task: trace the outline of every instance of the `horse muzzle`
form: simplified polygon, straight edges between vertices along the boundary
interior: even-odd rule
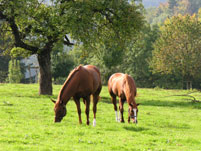
[[[57,123],[61,122],[62,118],[55,117],[55,118],[54,122]]]
[[[137,124],[138,122],[138,120],[136,119],[132,119],[132,123]]]

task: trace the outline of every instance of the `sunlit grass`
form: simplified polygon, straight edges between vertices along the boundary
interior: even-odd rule
[[[67,115],[62,122],[56,124],[53,122],[54,116],[53,105],[48,96],[38,96],[38,85],[34,84],[29,85],[19,84],[0,84],[0,151],[52,151],[74,151],[78,150],[81,151],[99,150],[97,151],[122,150],[152,150],[156,151],[163,150],[187,151],[192,150],[196,151],[201,149],[201,103],[193,103],[182,96],[172,96],[177,95],[185,94],[188,92],[184,90],[145,89],[138,89],[138,93],[137,102],[140,103],[139,110],[138,125],[130,124],[127,123],[127,104],[124,105],[125,113],[124,112],[125,123],[117,123],[115,120],[115,115],[108,92],[107,87],[103,87],[101,94],[101,99],[98,104],[97,109],[97,126],[95,127],[86,125],[86,117],[84,112],[85,108],[82,102],[81,103],[83,125],[79,125],[75,103],[71,100],[67,105]],[[54,90],[52,98],[56,99],[58,92],[62,85],[53,85]],[[201,94],[199,93],[191,94],[201,101]],[[92,124],[93,116],[92,109],[90,112],[90,121]]]

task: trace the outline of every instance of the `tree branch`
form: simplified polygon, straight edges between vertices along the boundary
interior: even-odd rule
[[[15,46],[18,47],[25,48],[23,49],[29,50],[34,54],[35,52],[36,54],[39,48],[37,47],[32,46],[27,44],[23,42],[21,38],[20,33],[14,19],[14,17],[13,17],[9,19],[8,20],[8,21],[12,30],[12,32],[15,38]]]
[[[109,22],[109,23],[113,24],[113,22],[109,15],[110,14],[108,14],[101,9],[93,9],[94,14],[95,13],[99,13],[106,17],[106,18]],[[116,16],[116,14],[110,10],[108,9],[106,9],[107,11]]]
[[[68,37],[66,36],[68,35],[65,35],[63,43],[68,46],[71,46],[75,44],[73,43],[71,43]]]
[[[201,102],[200,100],[198,100],[193,96],[192,96],[188,94],[194,93],[196,92],[188,92],[190,93],[179,95],[172,95],[167,97],[176,96],[183,96],[192,98],[193,99],[189,99],[193,102]]]
[[[22,41],[18,27],[16,23],[15,24],[15,19],[14,17],[10,17],[10,18],[5,15],[0,11],[0,19],[2,19],[6,20],[9,24],[12,30],[13,36],[14,34],[15,41],[15,45],[16,47],[20,47],[30,51],[32,52],[32,54],[38,53],[37,52],[39,48],[37,47],[32,46],[27,44]]]
[[[1,10],[0,12],[0,19],[5,20],[7,19],[7,15],[6,17],[2,12]]]

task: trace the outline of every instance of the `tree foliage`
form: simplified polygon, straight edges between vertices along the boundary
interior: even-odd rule
[[[175,0],[168,0],[168,8],[171,14],[174,13],[174,8],[176,7],[177,3],[177,1]]]
[[[124,57],[123,66],[123,71],[133,76],[138,84],[138,86],[143,87],[150,87],[154,86],[153,81],[154,77],[150,70],[149,65],[150,58],[152,54],[153,46],[153,44],[158,37],[159,33],[159,27],[156,25],[152,27],[149,27],[151,26],[147,24],[143,29],[138,35],[135,42],[130,44],[127,49],[126,53]]]
[[[148,63],[151,56],[151,53],[153,49],[152,44],[154,43],[158,36],[158,30],[159,30],[157,26],[152,27],[152,28],[147,24],[141,31],[137,33],[137,35],[132,37],[132,41],[128,43],[123,51],[116,46],[117,45],[108,46],[107,43],[96,45],[97,50],[95,51],[84,51],[82,46],[80,47],[76,47],[72,52],[71,50],[71,55],[75,56],[75,62],[79,64],[93,64],[99,67],[101,71],[102,78],[102,82],[106,85],[110,76],[115,72],[120,72],[127,73],[133,76],[133,78],[137,81],[138,85],[138,86],[145,87],[152,87],[153,79],[151,71],[149,71],[149,65]]]
[[[186,15],[185,16],[179,15],[166,20],[164,25],[161,28],[161,33],[160,37],[156,42],[154,45],[153,58],[152,63],[153,71],[155,72],[159,72],[167,74],[172,73],[176,74],[177,75],[181,75],[184,79],[189,80],[200,76],[201,64],[201,23],[197,18],[194,14],[194,16]]]
[[[54,79],[54,83],[57,84],[63,84],[65,81],[68,75],[73,68],[74,66],[74,61],[72,57],[72,56],[69,55],[69,50],[65,50],[64,47],[63,43],[59,43],[54,49],[51,56],[52,60],[52,76]]]
[[[52,1],[52,5],[46,5],[37,0],[12,0],[14,1],[6,0],[0,0],[0,19],[4,20],[9,30],[5,30],[8,36],[13,39],[12,43],[16,48],[12,52],[29,52],[29,54],[37,54],[40,68],[40,94],[52,94],[51,58],[50,54],[55,44],[61,41],[70,46],[74,44],[70,41],[73,39],[83,44],[84,47],[93,47],[100,42],[108,41],[110,45],[114,43],[118,43],[122,50],[125,46],[125,44],[130,38],[133,35],[143,26],[143,17],[141,13],[141,5],[137,5],[134,0],[131,1],[123,0],[110,1],[106,0],[92,0],[88,1],[78,0],[60,0]]]
[[[19,60],[13,59],[9,61],[9,70],[8,79],[9,83],[20,83],[21,80],[23,76],[21,72],[20,64]]]
[[[187,14],[194,15],[192,14],[197,14],[199,9],[201,6],[201,0],[168,0],[167,2],[161,3],[158,7],[154,8],[149,8],[148,7],[146,16],[147,18],[149,23],[154,24],[163,24],[164,20],[168,17],[176,16],[180,14],[184,15]]]
[[[5,82],[6,82],[6,80],[8,73],[8,63],[10,59],[8,56],[0,56],[0,83]]]

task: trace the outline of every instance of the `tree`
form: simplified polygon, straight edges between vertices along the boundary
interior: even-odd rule
[[[8,79],[9,83],[20,83],[21,78],[22,80],[22,75],[21,71],[20,64],[19,60],[13,59],[9,61],[9,70]]]
[[[189,0],[190,6],[188,7],[189,9],[189,13],[192,14],[199,12],[198,11],[201,7],[201,0]]]
[[[69,46],[74,45],[70,41],[70,37],[78,42],[82,42],[84,47],[93,47],[94,44],[105,41],[107,39],[110,43],[114,42],[119,43],[122,49],[126,41],[139,30],[143,23],[143,17],[140,11],[141,7],[136,4],[134,0],[130,1],[124,0],[111,1],[105,0],[92,0],[88,1],[78,0],[77,1],[71,0],[60,0],[52,1],[52,5],[46,5],[37,0],[12,0],[14,1],[6,0],[0,0],[0,19],[4,20],[11,29],[7,31],[13,35],[14,44],[17,49],[13,52],[29,52],[29,54],[37,54],[40,68],[40,87],[39,94],[52,94],[52,85],[51,62],[51,56],[50,54],[54,46],[57,42],[62,41]]]
[[[5,42],[4,40],[4,36],[5,36],[3,32],[3,31],[0,30],[0,79],[0,83],[2,82],[6,82],[7,74],[8,76],[8,66],[10,58],[8,55],[3,54],[4,47],[3,47]],[[1,21],[0,22],[0,28],[1,30],[1,28],[3,25]]]
[[[201,6],[201,0],[182,0],[178,1],[178,4],[176,8],[175,9],[175,14],[184,14],[182,15],[187,14],[193,15],[193,14],[198,12],[198,11]]]
[[[168,0],[168,6],[169,4],[168,8],[171,14],[175,13],[174,12],[174,8],[177,4],[177,1],[175,0]]]
[[[198,19],[201,23],[201,7],[198,12]]]
[[[99,68],[101,72],[102,83],[105,84],[106,84],[109,77],[112,73],[120,71],[119,67],[122,63],[125,50],[123,52],[122,47],[118,47],[117,43],[112,43],[105,41],[104,43],[100,43],[95,45],[94,49],[90,47],[87,49],[82,46],[83,45],[77,46],[69,53],[73,56],[73,57],[75,64],[92,64],[99,67]]]
[[[150,70],[149,65],[150,58],[152,54],[153,46],[153,44],[158,37],[159,33],[159,27],[156,25],[155,24],[152,28],[148,23],[138,35],[135,42],[129,45],[125,54],[123,64],[122,63],[123,70],[125,73],[129,73],[136,81],[139,87],[152,87],[153,85],[153,76]]]
[[[196,16],[184,15],[186,16],[179,15],[166,20],[164,24],[161,28],[161,34],[159,39],[155,42],[154,47],[152,62],[151,66],[152,66],[154,72],[158,72],[166,74],[173,73],[176,75],[179,75],[183,77],[184,81],[187,81],[187,84],[193,80],[191,79],[200,76],[201,64],[201,23]],[[191,88],[191,83],[190,86]]]
[[[71,50],[67,50],[65,49],[64,51],[64,47],[62,43],[59,43],[54,49],[54,50],[51,55],[52,61],[52,76],[54,79],[54,83],[59,84],[63,84],[65,81],[68,75],[73,68],[74,66],[74,62],[72,56],[69,55],[69,51]]]
[[[168,3],[166,2],[167,3],[162,3],[158,6],[160,7],[147,9],[146,18],[147,18],[149,23],[152,25],[159,24],[163,24],[164,20],[169,16],[170,16],[169,10],[168,7]]]
[[[8,56],[0,56],[0,83],[7,81],[6,80],[6,78],[8,74],[8,63],[10,59]]]
[[[102,80],[103,83],[106,84],[110,76],[115,72],[120,72],[127,73],[133,76],[133,77],[137,82],[139,87],[151,87],[153,82],[152,79],[152,74],[149,70],[149,66],[148,61],[149,61],[149,57],[151,57],[153,48],[152,43],[157,39],[158,35],[158,30],[159,32],[158,26],[154,26],[151,28],[148,24],[132,39],[133,40],[128,43],[123,51],[117,47],[119,46],[114,44],[111,45],[106,42],[95,47],[99,50],[88,53],[86,53],[90,51],[88,51],[84,53],[80,53],[85,51],[79,51],[85,48],[81,48],[83,47],[78,48],[76,47],[72,52],[71,50],[71,54],[77,58],[78,64],[82,63],[85,64],[85,63],[97,65],[100,68]],[[87,62],[82,62],[85,61]]]

